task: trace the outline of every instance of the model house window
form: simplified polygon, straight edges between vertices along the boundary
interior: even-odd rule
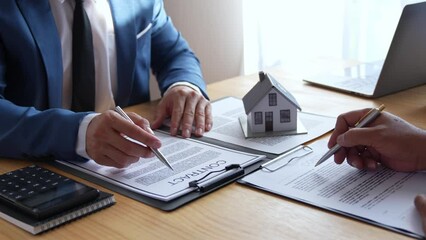
[[[290,110],[280,110],[280,122],[282,123],[286,122],[290,122]]]
[[[277,94],[275,93],[270,93],[269,96],[269,106],[277,106]]]
[[[256,125],[261,124],[263,124],[263,121],[262,112],[257,112],[253,113],[255,114],[255,123]]]

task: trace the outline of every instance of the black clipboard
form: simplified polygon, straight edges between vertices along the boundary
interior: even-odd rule
[[[186,204],[213,192],[218,189],[236,181],[246,175],[258,169],[265,160],[261,160],[253,164],[245,167],[235,166],[235,164],[227,166],[229,168],[230,174],[222,174],[211,180],[208,185],[200,184],[202,183],[193,182],[193,184],[198,184],[197,189],[175,199],[168,201],[163,201],[139,194],[108,182],[102,179],[96,177],[52,160],[51,164],[59,169],[77,176],[106,188],[110,190],[139,201],[152,207],[167,211],[172,211]]]

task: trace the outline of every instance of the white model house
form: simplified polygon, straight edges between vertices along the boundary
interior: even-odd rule
[[[302,110],[293,95],[289,92],[277,81],[271,76],[263,72],[259,72],[259,81],[243,98],[243,102],[246,114],[247,114],[247,130],[253,133],[257,133],[297,131],[298,117],[297,119],[298,110]]]

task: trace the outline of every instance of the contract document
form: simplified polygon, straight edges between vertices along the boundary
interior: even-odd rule
[[[306,147],[302,147],[269,164],[263,164],[260,169],[245,177],[239,182],[289,198],[329,210],[417,238],[424,236],[421,224],[421,218],[414,205],[414,199],[417,194],[426,192],[426,173],[422,172],[410,173],[397,172],[381,166],[377,171],[358,170],[345,163],[338,165],[331,158],[318,167],[314,167],[316,163],[327,150],[327,141],[321,140]]]
[[[64,165],[103,180],[111,184],[148,197],[163,201],[169,201],[193,191],[198,191],[197,187],[190,187],[189,182],[198,180],[203,178],[203,182],[215,180],[223,175],[237,170],[231,169],[225,172],[225,167],[235,164],[243,168],[262,160],[265,156],[241,152],[216,146],[195,140],[176,137],[160,132],[156,132],[156,136],[162,141],[161,151],[173,166],[174,171],[168,168],[156,157],[141,159],[136,163],[122,169],[100,165],[92,160],[86,162],[68,161],[57,161],[57,164]]]

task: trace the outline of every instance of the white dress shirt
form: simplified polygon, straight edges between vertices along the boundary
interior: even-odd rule
[[[116,52],[114,30],[113,22],[108,0],[85,0],[83,3],[86,12],[91,24],[94,50],[96,94],[95,103],[95,112],[103,112],[115,108],[114,98],[117,88]],[[72,32],[74,5],[74,0],[50,0],[50,4],[61,41],[63,66],[63,92],[62,97],[63,107],[67,109],[71,109],[72,93]]]

